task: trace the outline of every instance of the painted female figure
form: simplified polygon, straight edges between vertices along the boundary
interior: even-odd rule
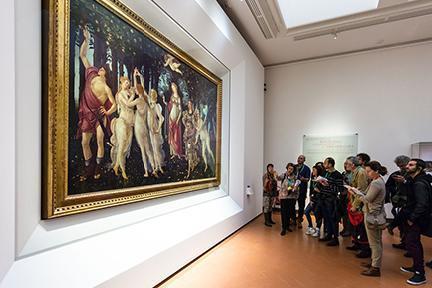
[[[133,133],[132,128],[134,124],[135,114],[133,108],[135,107],[131,103],[133,99],[132,92],[130,89],[130,80],[126,77],[122,76],[120,79],[120,91],[115,95],[119,117],[114,119],[111,123],[111,129],[113,133],[110,140],[112,144],[111,153],[111,158],[113,162],[113,169],[116,175],[118,175],[118,169],[120,168],[124,180],[128,180],[125,164],[126,160],[132,141],[132,135]]]
[[[163,139],[161,131],[161,128],[164,121],[164,117],[162,115],[162,109],[161,105],[157,103],[158,96],[156,90],[152,89],[151,88],[150,92],[148,116],[147,118],[150,137],[150,141],[152,148],[153,152],[154,166],[154,170],[153,175],[157,177],[157,171],[164,173],[162,167],[164,158],[164,154],[162,149]]]
[[[149,106],[150,98],[144,89],[143,85],[144,81],[143,75],[135,67],[134,72],[134,81],[135,93],[139,96],[130,103],[136,107],[135,122],[134,129],[135,137],[140,148],[141,152],[144,169],[144,177],[148,177],[147,158],[149,162],[154,175],[157,176],[157,172],[154,171],[154,155],[150,143],[150,139],[148,125]],[[142,84],[137,84],[137,79],[138,75],[140,78],[140,83]]]
[[[168,103],[169,123],[168,139],[170,151],[171,159],[173,159],[176,155],[179,159],[183,153],[181,137],[182,134],[181,129],[181,125],[180,121],[182,114],[181,99],[178,93],[178,88],[175,83],[171,83],[172,94]]]
[[[188,164],[188,171],[187,178],[189,178],[191,173],[195,168],[198,163],[198,154],[197,156],[198,144],[197,123],[199,116],[198,110],[194,110],[192,102],[188,100],[188,110],[183,112],[182,122],[185,127],[185,130],[183,135],[183,139],[185,146],[186,153],[186,157]]]

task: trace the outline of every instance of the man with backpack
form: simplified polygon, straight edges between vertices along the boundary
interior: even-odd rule
[[[392,236],[394,228],[398,227],[400,234],[401,242],[398,244],[391,244],[395,248],[405,250],[405,237],[404,224],[401,218],[401,214],[400,212],[406,204],[407,200],[407,190],[410,189],[406,178],[408,177],[406,169],[407,165],[410,160],[409,156],[400,155],[395,158],[394,162],[399,169],[399,170],[392,173],[389,177],[386,183],[386,203],[392,203],[392,209],[391,211],[394,217],[393,221],[389,224],[388,229],[389,232]]]
[[[413,260],[413,267],[400,267],[401,271],[414,274],[413,275],[406,283],[413,285],[418,285],[425,284],[426,280],[424,266],[424,256],[423,247],[421,241],[421,234],[430,235],[429,226],[431,210],[432,192],[430,177],[424,171],[426,164],[422,159],[411,159],[407,165],[407,171],[410,188],[407,195],[407,202],[402,211],[406,233],[405,239],[407,251],[409,252]]]

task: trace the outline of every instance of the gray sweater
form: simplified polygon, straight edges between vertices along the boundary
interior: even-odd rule
[[[384,179],[380,176],[380,177],[372,181],[367,188],[364,196],[360,196],[361,201],[365,203],[363,208],[363,212],[368,213],[374,214],[375,213],[379,213],[383,208],[385,202],[385,198],[386,192],[385,183]]]

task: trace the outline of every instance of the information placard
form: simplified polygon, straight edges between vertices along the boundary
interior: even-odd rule
[[[349,156],[355,156],[358,152],[358,133],[354,134],[338,136],[314,136],[304,135],[303,140],[303,153],[306,157],[306,163],[311,166],[320,161],[324,161],[325,158],[330,157],[334,158],[336,163],[336,169],[342,172],[344,171],[343,166],[345,159]]]

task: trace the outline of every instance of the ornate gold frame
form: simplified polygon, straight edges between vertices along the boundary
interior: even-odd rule
[[[68,110],[69,100],[68,96],[69,86],[69,14],[70,0],[46,0],[45,4],[49,12],[48,29],[46,37],[48,41],[47,50],[47,74],[46,78],[47,92],[44,96],[43,130],[43,194],[42,217],[48,219],[68,215],[160,197],[196,190],[204,189],[220,185],[221,165],[221,128],[222,106],[222,80],[208,70],[184,52],[120,1],[116,0],[94,0],[107,8],[116,15],[141,32],[175,56],[217,85],[217,129],[216,162],[216,177],[196,180],[114,190],[69,196],[67,192],[68,174],[68,123],[69,119]]]

